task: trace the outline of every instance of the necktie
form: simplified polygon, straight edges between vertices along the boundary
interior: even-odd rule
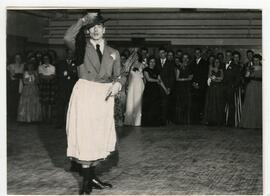
[[[100,49],[100,45],[98,43],[96,46],[96,50],[99,57],[100,62],[101,64],[102,58],[102,54]]]

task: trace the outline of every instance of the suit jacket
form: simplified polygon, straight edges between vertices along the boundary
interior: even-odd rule
[[[227,70],[225,65],[223,68],[223,75],[224,73],[223,83],[225,86],[234,88],[235,87],[239,86],[241,82],[241,68],[240,66],[235,64],[232,61],[227,68]]]
[[[126,80],[126,76],[121,73],[120,55],[118,50],[112,48],[105,44],[101,63],[100,63],[98,55],[93,45],[91,44],[88,38],[86,46],[84,59],[84,63],[78,66],[78,77],[84,79],[97,82],[106,83],[116,81],[120,82],[123,86]],[[80,29],[83,25],[83,22],[80,18],[77,22],[68,29],[64,37],[65,42],[70,49],[75,50],[75,40],[76,36]]]
[[[77,68],[75,65],[75,63],[72,59],[69,63],[66,58],[65,60],[61,60],[57,62],[56,66],[56,70],[57,80],[58,78],[60,88],[64,88],[70,86],[74,87],[73,86],[77,80],[78,79]]]
[[[198,64],[196,62],[196,60],[195,60],[191,62],[191,69],[193,76],[193,82],[199,83],[198,84],[200,89],[202,90],[206,88],[207,86],[208,73],[209,67],[207,61],[205,61],[202,57]]]
[[[162,68],[161,61],[161,59],[158,59],[156,66],[156,69],[161,78],[163,82],[166,87],[172,89],[175,81],[175,74],[174,63],[172,61],[168,61],[168,59],[167,58]]]

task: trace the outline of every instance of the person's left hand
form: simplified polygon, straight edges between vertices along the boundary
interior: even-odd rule
[[[120,91],[122,86],[120,82],[115,82],[109,89],[107,93],[106,97],[110,96],[114,96]]]

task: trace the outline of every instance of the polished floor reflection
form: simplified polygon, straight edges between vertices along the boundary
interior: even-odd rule
[[[197,126],[179,126],[171,125],[166,127],[158,128],[124,127],[118,130],[119,139],[118,146],[118,153],[114,153],[109,159],[99,165],[98,170],[101,178],[110,182],[115,186],[111,189],[103,190],[94,190],[92,194],[262,194],[262,130],[256,130]],[[56,129],[48,125],[33,125],[10,123],[7,130],[8,154],[8,174],[7,178],[8,194],[67,194],[74,195],[78,194],[81,177],[76,173],[66,172],[70,164],[65,155],[66,145],[65,130]]]

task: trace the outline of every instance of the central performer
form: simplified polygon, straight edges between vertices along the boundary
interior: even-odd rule
[[[105,30],[104,24],[108,19],[103,18],[100,13],[87,13],[84,17],[80,19],[68,29],[65,35],[64,40],[67,46],[75,52],[75,59],[78,71],[78,75],[79,79],[75,85],[70,100],[67,115],[67,122],[66,127],[68,148],[67,146],[67,156],[82,165],[83,183],[79,194],[90,194],[93,188],[102,189],[106,187],[112,187],[112,185],[99,180],[95,174],[95,167],[99,161],[103,160],[115,150],[116,142],[116,135],[114,117],[114,96],[119,92],[126,81],[126,76],[120,72],[121,68],[119,52],[107,45],[103,37]]]

